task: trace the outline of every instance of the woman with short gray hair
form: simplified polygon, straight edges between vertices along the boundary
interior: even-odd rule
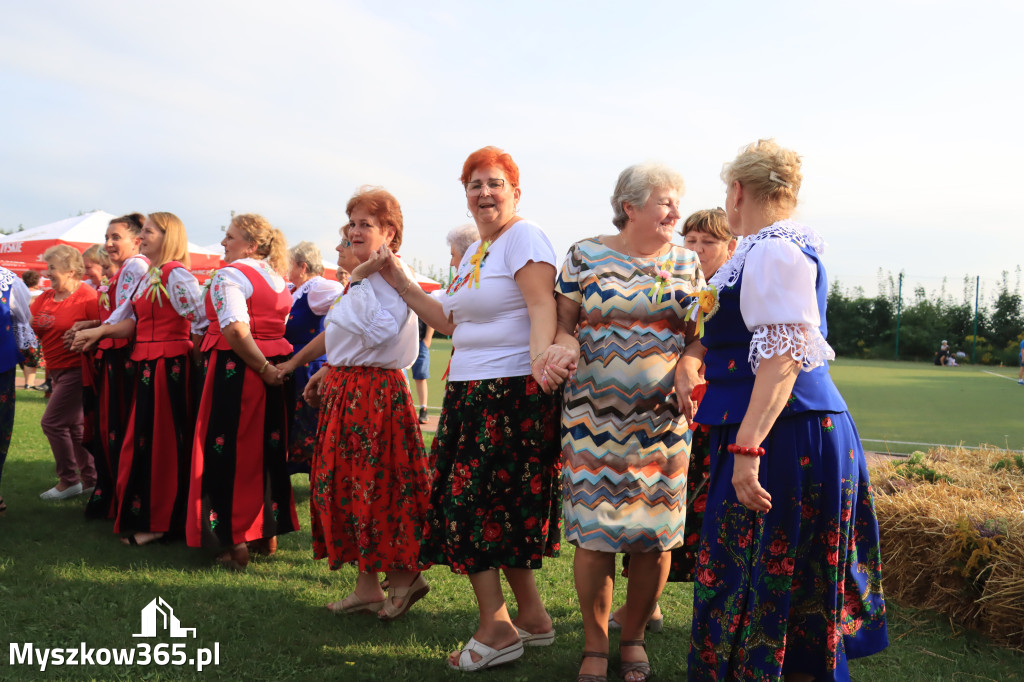
[[[629,553],[631,562],[622,635],[619,642],[620,676],[627,682],[644,682],[653,675],[645,652],[644,629],[667,578],[671,550],[684,545],[686,480],[691,440],[688,422],[694,411],[690,392],[699,381],[697,360],[683,357],[685,345],[698,343],[693,322],[688,321],[681,301],[705,284],[694,253],[672,243],[680,216],[679,201],[685,185],[677,172],[663,166],[640,163],[621,172],[611,201],[617,234],[583,240],[572,246],[555,285],[558,329],[554,343],[569,349],[569,364],[545,370],[548,380],[558,384],[567,376],[562,414],[563,514],[567,541],[575,545],[574,574],[584,628],[584,649],[579,681],[605,680],[609,646],[608,629],[616,553]]]
[[[472,244],[480,239],[479,232],[475,224],[467,223],[451,229],[447,235],[446,240],[450,248],[451,259],[450,267],[458,267],[463,256]]]
[[[292,284],[292,305],[285,332],[285,338],[293,347],[293,352],[297,353],[324,329],[323,320],[331,306],[343,292],[343,287],[339,282],[326,279],[322,276],[324,269],[319,247],[312,242],[304,241],[295,245],[289,252],[290,262],[289,279]],[[288,445],[289,449],[288,463],[289,473],[308,473],[316,444],[316,433],[319,410],[307,404],[301,397],[310,376],[319,370],[325,360],[325,356],[319,356],[304,366],[295,369],[288,403],[289,417]]]

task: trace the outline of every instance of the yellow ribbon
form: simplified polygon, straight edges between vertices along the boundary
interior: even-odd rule
[[[157,302],[162,308],[162,299],[160,296],[161,291],[170,300],[169,295],[162,282],[162,274],[160,269],[154,266],[150,270],[148,274],[149,279],[149,283],[146,294],[151,302]]]
[[[490,241],[483,241],[479,249],[470,259],[470,263],[473,267],[471,281],[474,288],[479,288],[480,275],[480,271],[483,261],[487,255],[487,250],[490,245]]]

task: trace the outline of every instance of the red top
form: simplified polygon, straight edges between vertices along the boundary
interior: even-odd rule
[[[177,312],[168,297],[162,291],[154,298],[151,291],[145,290],[141,295],[133,300],[132,304],[136,320],[135,343],[131,358],[135,361],[174,357],[188,353],[193,345],[190,337],[191,321]],[[160,267],[163,288],[168,288],[169,273],[176,268],[184,268],[180,262],[170,261]]]
[[[98,295],[95,289],[87,285],[81,285],[69,297],[59,302],[54,300],[54,290],[46,290],[32,302],[30,308],[32,315],[31,326],[41,344],[47,369],[65,369],[81,367],[80,355],[64,348],[63,335],[76,322],[86,320],[95,320],[99,318]]]
[[[262,275],[252,267],[242,264],[225,266],[237,269],[248,279],[253,288],[253,295],[246,300],[250,332],[257,346],[267,358],[290,354],[293,346],[284,339],[287,317],[290,311],[292,303],[291,295],[286,286],[281,292],[275,292]],[[215,348],[219,350],[232,350],[229,344],[223,336],[210,291],[208,290],[205,303],[207,316],[210,323],[200,348],[205,352]]]

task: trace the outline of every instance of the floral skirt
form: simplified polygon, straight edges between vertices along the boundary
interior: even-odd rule
[[[287,426],[285,387],[270,387],[232,351],[213,349],[207,359],[205,378],[195,423],[185,538],[189,546],[217,548],[292,532],[299,528],[286,459]],[[271,362],[282,362],[285,357],[274,357]]]
[[[190,362],[187,355],[138,361],[135,373],[135,397],[130,409],[118,462],[116,494],[108,495],[115,500],[116,519],[113,531],[123,534],[142,532],[180,533],[184,527],[192,444],[192,427],[194,421],[189,384]],[[98,477],[96,492],[90,502],[101,502],[108,493],[101,491]]]
[[[759,465],[759,482],[772,495],[772,509],[766,513],[751,512],[738,503],[732,483],[733,459],[726,446],[735,441],[738,424],[711,428],[711,464],[706,510],[699,548],[689,660],[689,680],[781,680],[784,674],[801,672],[813,675],[819,680],[849,680],[846,660],[880,652],[888,643],[882,590],[878,527],[864,455],[856,429],[848,413],[811,413],[779,419],[763,444],[766,452]]]
[[[431,471],[408,388],[401,371],[371,367],[331,367],[324,380],[316,452],[310,473],[312,531],[314,559],[327,558],[332,571],[348,563],[356,564],[360,572],[417,571]]]
[[[132,408],[135,377],[135,362],[130,359],[131,349],[127,348],[106,349],[96,354],[90,369],[90,385],[83,387],[83,407],[86,418],[86,429],[92,436],[83,442],[93,455],[97,475],[96,486],[85,508],[85,517],[100,519],[115,518],[117,511],[116,484],[118,475],[119,461],[126,428]],[[83,368],[83,378],[87,372]]]
[[[531,376],[448,383],[432,451],[435,462],[426,530],[420,555],[421,562],[449,565],[453,572],[467,574],[498,568],[540,569],[543,556],[555,557],[559,554],[561,533],[560,454],[559,440],[561,393],[544,394]]]

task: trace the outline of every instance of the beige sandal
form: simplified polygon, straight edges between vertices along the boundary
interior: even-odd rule
[[[430,588],[423,577],[422,573],[418,573],[416,577],[408,587],[395,587],[389,583],[388,595],[378,613],[378,618],[383,621],[395,620],[406,613],[412,605],[429,593]],[[394,606],[395,599],[403,600],[401,606]]]
[[[353,592],[348,595],[339,601],[328,604],[326,608],[333,613],[338,614],[373,613],[378,613],[382,608],[387,600],[383,600],[374,602],[365,602]]]

